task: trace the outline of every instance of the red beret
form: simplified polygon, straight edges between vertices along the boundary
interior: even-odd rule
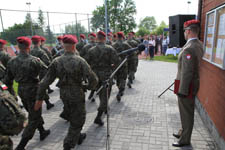
[[[123,37],[124,39],[124,33],[122,32],[117,32],[118,37]]]
[[[85,36],[84,34],[80,34],[80,38],[83,38],[84,40]]]
[[[92,32],[92,33],[89,34],[88,37],[91,36],[96,37],[96,34]]]
[[[116,38],[117,36],[118,35],[114,34],[113,37]]]
[[[23,36],[19,37],[17,37],[17,42],[20,44],[27,45],[25,46],[30,47],[31,43],[31,39],[27,37]]]
[[[200,25],[200,21],[198,20],[193,20],[195,19],[184,22],[184,28],[186,28],[191,25],[193,24]]]
[[[135,35],[135,32],[131,31],[133,32],[129,32],[134,35]]]
[[[33,42],[37,42],[41,41],[41,37],[37,35],[34,35],[34,37],[33,35],[31,39]]]
[[[7,41],[6,41],[2,39],[0,39],[0,44],[4,45],[7,44]]]
[[[97,35],[101,35],[105,37],[106,37],[106,35],[103,31],[99,31],[97,34]]]
[[[59,41],[63,39],[63,36],[58,36],[57,39]]]
[[[106,35],[109,36],[113,36],[111,32],[110,32]]]
[[[40,35],[41,41],[41,42],[46,41],[45,37],[41,36]]]
[[[69,35],[64,35],[62,41],[64,42],[62,43],[69,44],[76,44],[78,41],[76,37],[77,36]]]

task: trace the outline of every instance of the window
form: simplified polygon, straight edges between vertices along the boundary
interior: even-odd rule
[[[214,10],[207,13],[206,22],[205,38],[204,47],[205,50],[204,59],[223,69],[225,69],[225,5],[222,6]]]

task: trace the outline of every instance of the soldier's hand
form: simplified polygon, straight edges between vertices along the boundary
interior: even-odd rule
[[[178,93],[177,95],[182,98],[188,97],[186,95]]]
[[[36,111],[38,111],[42,106],[43,100],[38,100],[35,102],[34,109]]]

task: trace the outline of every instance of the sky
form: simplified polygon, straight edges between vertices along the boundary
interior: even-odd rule
[[[96,9],[97,6],[101,6],[104,2],[104,0],[7,0],[2,2],[0,6],[2,17],[4,29],[6,29],[10,26],[14,25],[14,23],[23,23],[27,12],[26,11],[38,11],[38,9],[47,12],[60,12],[81,13],[86,15],[77,14],[77,18],[78,22],[79,22],[86,27],[88,26],[88,16],[85,14],[92,14],[92,11]],[[163,21],[165,21],[167,25],[169,22],[169,16],[172,16],[180,14],[197,14],[198,8],[198,0],[189,0],[192,3],[188,4],[188,0],[138,0],[134,0],[135,4],[136,4],[137,14],[134,16],[138,25],[140,20],[147,16],[154,16],[156,20],[158,25]],[[49,21],[51,29],[57,31],[61,30],[66,23],[71,24],[75,23],[75,14],[63,14],[49,13]],[[24,12],[6,11],[2,9],[19,10],[26,10]],[[38,17],[37,13],[31,13],[32,19],[36,19]],[[45,21],[47,25],[47,13],[45,13]],[[2,26],[0,23],[0,31],[2,31]],[[32,4],[27,5],[28,1]]]

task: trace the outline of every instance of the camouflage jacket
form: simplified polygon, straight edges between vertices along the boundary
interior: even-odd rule
[[[11,57],[8,53],[3,50],[0,50],[0,60],[5,68],[7,67],[7,65],[8,61],[12,58]]]
[[[96,45],[96,42],[91,42],[93,41],[90,42],[84,46],[82,50],[80,52],[80,56],[84,58],[85,60],[87,56],[86,56],[88,52],[92,47]]]
[[[41,44],[40,48],[46,52],[47,56],[48,56],[50,61],[52,61],[53,57],[52,59],[52,55],[51,52],[47,49],[49,48],[43,47]]]
[[[40,49],[40,48],[35,46],[31,51],[30,54],[33,56],[40,58],[45,64],[46,65],[48,66],[50,64],[50,60],[48,56],[44,50]]]
[[[107,79],[110,75],[113,69],[112,63],[113,64],[116,66],[117,66],[120,60],[118,56],[117,55],[116,51],[112,46],[108,45],[104,44],[106,43],[102,43],[98,42],[96,46],[92,47],[88,52],[87,57],[87,61],[91,66],[91,67],[97,75],[99,78],[99,80],[103,81]]]
[[[84,41],[80,41],[76,46],[77,51],[80,53],[85,45],[86,45],[86,42]]]
[[[113,48],[114,46],[114,48],[117,52],[118,53],[119,53],[128,49],[131,49],[131,47],[128,43],[121,40],[117,40],[112,46]],[[127,54],[124,54],[120,56],[121,60],[125,59],[125,58]]]
[[[39,100],[43,99],[43,97],[47,88],[55,79],[55,78],[59,78],[59,80],[58,84],[60,88],[66,87],[70,87],[77,88],[78,91],[80,91],[84,88],[83,82],[85,81],[89,84],[85,85],[85,88],[90,89],[95,89],[96,86],[98,82],[98,78],[97,77],[85,60],[79,56],[76,55],[72,52],[66,52],[61,56],[53,60],[53,61],[49,67],[49,68],[46,75],[42,80],[40,84],[40,86],[38,90],[37,99]]]
[[[10,86],[10,82],[12,84],[13,79],[20,84],[38,84],[39,80],[39,76],[40,70],[47,70],[47,66],[38,58],[33,56],[26,53],[20,52],[19,55],[11,59],[8,63],[6,75],[5,79],[5,83],[9,86]]]

